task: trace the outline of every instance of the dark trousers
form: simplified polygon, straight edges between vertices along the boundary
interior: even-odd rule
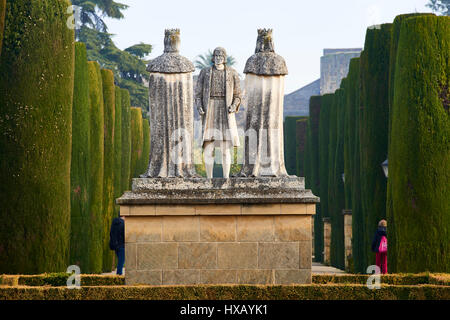
[[[123,269],[125,261],[125,249],[126,248],[122,247],[115,250],[118,260],[117,271],[117,275],[123,275]]]

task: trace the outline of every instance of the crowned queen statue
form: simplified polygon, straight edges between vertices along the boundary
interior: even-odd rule
[[[243,168],[238,176],[243,177],[284,177],[288,176],[285,166],[284,157],[284,130],[283,126],[284,96],[284,77],[289,73],[284,59],[275,53],[272,29],[259,29],[255,54],[248,59],[244,72],[246,74],[245,85],[246,117],[246,132]]]
[[[176,29],[165,30],[164,53],[151,61],[147,69],[150,73],[149,82],[149,94],[151,138],[150,163],[146,174],[142,175],[141,178],[198,178],[193,161],[193,79],[194,65],[187,59],[179,54],[180,42],[180,30]]]

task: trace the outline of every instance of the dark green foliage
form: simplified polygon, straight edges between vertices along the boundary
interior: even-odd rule
[[[101,69],[104,105],[104,161],[103,194],[103,272],[110,272],[112,268],[112,252],[109,247],[109,234],[110,228],[114,214],[114,159],[115,161],[114,144],[115,108],[115,89],[113,72],[109,70]]]
[[[308,180],[308,188],[310,188],[315,195],[320,196],[319,162],[319,121],[321,110],[322,96],[312,96],[310,99],[310,108],[309,112],[310,116],[308,122],[308,151],[305,155],[305,163],[309,162],[308,169],[305,174]],[[314,218],[314,240],[315,260],[319,262],[323,260],[323,224],[322,219],[321,204],[316,204],[316,214]]]
[[[328,207],[328,193],[329,157],[328,153],[329,147],[330,132],[329,127],[330,119],[330,115],[333,105],[333,94],[326,94],[322,96],[321,103],[319,126],[319,172],[320,190],[321,206],[322,218],[330,217]]]
[[[122,107],[122,148],[121,150],[122,154],[121,167],[122,165],[121,176],[121,189],[122,193],[125,191],[130,190],[131,166],[131,117],[130,96],[128,90],[124,89],[121,89]]]
[[[352,216],[352,250],[355,272],[362,273],[366,273],[364,238],[365,225],[361,206],[360,181],[360,146],[359,139],[360,93],[360,58],[355,58],[350,61],[347,91],[346,97],[347,97],[346,105],[347,109],[346,114],[346,126],[347,138],[344,143],[344,155],[346,187],[346,194],[351,191],[351,200],[346,200],[351,202]]]
[[[335,103],[336,113],[335,150],[334,163],[329,164],[335,168],[332,171],[332,182],[328,182],[333,186],[334,191],[333,194],[334,198],[332,203],[330,200],[330,209],[332,208],[332,212],[330,211],[332,229],[331,240],[331,263],[336,267],[340,269],[345,269],[345,261],[344,230],[344,217],[342,213],[345,206],[345,193],[342,175],[344,172],[344,137],[345,115],[345,108],[347,84],[347,80],[346,78],[341,81],[341,88],[336,91],[335,95],[336,105]]]
[[[140,108],[132,107],[131,110],[131,170],[130,168],[131,173],[131,177],[134,178],[138,177],[145,172],[141,172],[140,164],[143,151],[143,124],[142,113]]]
[[[365,249],[367,253],[366,260],[367,266],[375,263],[375,257],[371,250],[371,243],[379,221],[386,218],[386,194],[387,180],[382,169],[381,164],[387,159],[388,155],[389,95],[388,96],[391,35],[392,24],[382,24],[379,29],[367,29],[364,51],[361,55],[361,122],[360,149],[361,195],[365,226]]]
[[[89,273],[101,273],[103,268],[103,232],[104,228],[103,213],[103,191],[104,169],[104,109],[103,90],[101,73],[99,64],[96,62],[88,62],[90,101],[90,150],[91,154],[90,179],[90,186],[91,190],[90,199],[90,238],[89,261]]]
[[[0,54],[1,54],[3,38],[4,28],[5,19],[6,7],[6,0],[0,0]]]
[[[398,45],[398,41],[400,36],[400,32],[402,23],[407,19],[411,17],[422,15],[432,15],[434,14],[420,13],[414,13],[410,14],[398,15],[393,22],[391,39],[390,58],[389,85],[389,114],[392,115],[392,111],[394,99],[394,83],[397,58]],[[390,237],[391,241],[395,235],[395,223],[392,218],[392,197],[390,196],[393,192],[390,189],[391,185],[389,183],[387,187],[386,211],[386,215],[391,217],[390,226]],[[392,121],[393,117],[390,115],[389,120],[388,149],[390,145],[390,140],[392,128]],[[394,267],[393,263],[390,263],[390,268]]]
[[[296,123],[296,160],[297,164],[296,169],[296,175],[299,177],[305,177],[304,164],[305,147],[306,141],[307,126],[308,122],[308,118],[303,119],[299,120]]]
[[[143,174],[147,169],[149,164],[150,146],[150,125],[148,120],[147,119],[143,119],[143,150],[140,163],[140,174]]]
[[[450,50],[450,17],[419,16],[407,19],[402,24],[400,33],[395,77],[392,128],[389,161],[389,179],[392,210],[388,217],[388,222],[390,241],[389,260],[394,270],[408,272],[432,271],[441,272],[450,272],[450,190],[449,186],[450,176],[450,121],[449,110],[450,90],[450,66],[449,62]],[[395,230],[390,226],[395,222]]]
[[[30,276],[19,276],[17,283],[18,285],[34,287],[50,286],[53,287],[63,287],[67,286],[67,281],[70,275],[71,274],[65,273],[57,273],[55,274],[49,274]],[[100,286],[121,286],[125,285],[125,278],[120,276],[89,275],[84,274],[80,276],[81,287]]]
[[[90,111],[89,88],[89,82],[87,58],[85,45],[82,43],[75,43],[75,57],[74,92],[72,116],[72,150],[71,173],[71,231],[70,254],[70,264],[79,266],[83,272],[89,272],[89,243],[90,239],[89,232],[90,221],[89,206],[90,186],[89,188],[90,176]]]
[[[110,34],[101,32],[87,27],[82,27],[79,33],[79,41],[86,43],[88,54],[88,59],[99,62],[102,68],[113,70],[114,72],[116,84],[122,88],[129,90],[131,97],[132,105],[140,106],[144,110],[148,110],[149,103],[148,100],[148,88],[144,84],[144,80],[148,78],[149,73],[146,70],[146,60],[132,53],[141,54],[133,47],[129,48],[124,51],[120,50],[113,42]]]
[[[285,159],[285,163],[286,169],[289,175],[296,175],[296,120],[307,119],[307,117],[290,116],[285,118],[284,129],[284,139]]]
[[[121,183],[122,175],[122,92],[121,88],[115,86],[115,115],[114,138],[114,204],[116,199],[122,196],[122,187]],[[114,217],[119,216],[120,209],[118,205],[114,205]]]
[[[70,177],[72,114],[74,75],[74,32],[66,27],[68,1],[64,0],[32,1],[18,0],[8,0],[7,4],[2,54],[0,60],[0,206],[0,273],[32,273],[64,271],[69,261],[70,237]]]

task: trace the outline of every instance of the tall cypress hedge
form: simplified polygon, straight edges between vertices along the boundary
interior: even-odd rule
[[[329,156],[328,152],[329,148],[330,130],[329,122],[330,123],[331,112],[333,105],[333,100],[334,94],[326,94],[322,96],[322,101],[320,113],[319,128],[319,168],[320,190],[321,206],[322,218],[330,217],[329,213],[328,202],[328,188],[329,162]]]
[[[308,189],[312,189],[311,164],[311,157],[309,156],[311,152],[311,129],[310,118],[309,118],[306,125],[306,134],[305,145],[303,155],[303,159],[301,159],[299,154],[297,154],[297,162],[302,161],[303,161],[303,166],[305,182],[305,188]],[[298,171],[299,164],[297,164],[297,169]]]
[[[338,89],[333,96],[333,104],[330,112],[329,125],[329,137],[328,160],[328,210],[331,223],[331,236],[330,263],[334,266],[340,268],[344,268],[344,253],[341,239],[343,236],[343,218],[342,213],[343,205],[341,200],[343,199],[342,173],[343,169],[341,164],[342,160],[342,153],[339,147],[339,142],[338,129],[344,92],[344,89]]]
[[[387,181],[381,165],[388,157],[389,98],[389,71],[391,36],[392,24],[384,24],[377,28],[367,30],[364,50],[361,56],[361,89],[362,115],[360,145],[361,197],[365,223],[365,249],[367,253],[367,265],[375,264],[375,257],[371,250],[371,243],[379,221],[386,218],[386,193]]]
[[[143,151],[143,121],[141,108],[133,107],[131,109],[131,177],[135,178],[144,172],[140,172],[140,167],[141,159]]]
[[[296,121],[296,163],[297,161],[296,170],[296,175],[299,177],[305,177],[304,162],[305,147],[306,147],[307,132],[308,118],[304,118]]]
[[[5,17],[6,11],[6,0],[0,0],[0,54],[1,56],[2,47],[4,32]]]
[[[450,176],[450,76],[450,17],[419,16],[407,19],[402,23],[398,46],[397,64],[395,73],[389,170],[389,180],[393,213],[388,218],[388,229],[390,237],[389,258],[391,268],[395,272],[450,272],[450,190],[449,186]],[[395,220],[395,229],[390,228],[391,220]]]
[[[67,18],[66,11],[71,1],[61,0],[35,1],[10,0],[6,2],[6,12],[3,47],[0,62],[0,208],[0,273],[12,273],[29,274],[66,271],[69,260],[70,238],[70,182],[72,115],[74,80],[74,31],[67,28],[66,23]]]
[[[335,257],[335,266],[341,269],[345,269],[345,249],[344,226],[344,217],[342,213],[343,209],[345,209],[345,188],[342,176],[344,172],[344,139],[345,117],[345,109],[347,89],[347,78],[344,78],[341,83],[341,88],[336,93],[337,104],[336,147],[334,177],[335,185],[335,202],[334,215],[331,220],[334,226],[332,230],[332,241],[334,241]]]
[[[305,154],[305,158],[309,158],[309,171],[304,174],[309,177],[310,185],[309,187],[315,195],[320,196],[319,162],[319,122],[321,110],[321,96],[312,96],[310,99],[310,103],[309,112],[310,116],[308,122],[309,140],[309,152]],[[323,260],[323,227],[321,207],[321,203],[316,205],[316,214],[314,218],[314,240],[315,260],[319,262]]]
[[[122,193],[125,191],[130,190],[131,170],[131,107],[130,96],[129,91],[125,89],[121,89],[122,107],[122,149],[121,148],[122,155],[122,159],[121,163],[122,169],[121,171],[122,175],[121,177]]]
[[[414,13],[410,14],[398,15],[395,19],[393,23],[392,30],[390,54],[390,61],[389,84],[389,103],[390,115],[392,115],[393,104],[394,100],[394,83],[396,66],[398,49],[398,43],[400,35],[401,26],[403,22],[407,19],[411,17],[423,15],[434,15],[430,13]],[[392,243],[396,241],[394,240],[395,234],[395,221],[393,220],[392,209],[391,184],[388,183],[387,187],[386,214],[390,219],[390,223],[389,227],[390,231],[389,237]],[[390,140],[392,129],[392,123],[393,117],[389,116],[389,123],[388,150],[390,147]],[[395,259],[390,265],[390,269],[395,269]],[[396,248],[392,247],[389,249],[393,252]],[[390,151],[387,153],[390,154]]]
[[[140,174],[143,174],[147,169],[149,164],[150,156],[150,125],[148,120],[147,119],[143,119],[143,150],[141,158]]]
[[[122,174],[122,92],[121,88],[115,86],[115,115],[114,138],[114,215],[115,217],[119,216],[120,207],[117,205],[115,205],[115,200],[122,196],[122,188],[121,184]]]
[[[352,250],[355,272],[362,273],[366,273],[366,261],[364,241],[365,227],[362,210],[360,187],[360,147],[359,138],[360,132],[359,128],[360,106],[360,58],[353,58],[350,62],[348,77],[347,107],[346,118],[346,131],[348,131],[348,139],[344,143],[348,144],[344,155],[345,161],[346,196],[348,191],[347,185],[350,185],[352,217]]]
[[[90,186],[91,190],[90,199],[90,238],[89,261],[89,269],[91,273],[101,273],[103,268],[103,232],[104,228],[103,213],[104,155],[104,109],[103,90],[101,73],[99,64],[96,62],[88,62],[90,102],[90,150],[91,154],[90,179]]]
[[[84,43],[75,43],[75,57],[74,92],[72,116],[73,121],[72,130],[72,150],[71,173],[71,230],[70,253],[70,264],[79,266],[83,272],[90,272],[89,267],[89,243],[90,239],[89,232],[90,218],[89,205],[90,189],[89,185],[90,179],[90,115],[89,82],[86,46]]]
[[[104,105],[104,157],[103,200],[103,272],[110,272],[112,268],[112,252],[109,247],[109,234],[110,228],[114,214],[114,161],[115,157],[114,148],[115,105],[115,94],[114,75],[111,70],[101,69]]]
[[[284,129],[284,141],[285,159],[285,163],[286,169],[289,175],[296,175],[296,144],[297,146],[296,139],[296,121],[298,120],[307,118],[308,117],[293,116],[289,116],[285,118]]]

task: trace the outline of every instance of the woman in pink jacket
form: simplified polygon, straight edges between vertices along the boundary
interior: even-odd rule
[[[372,251],[376,253],[376,265],[379,267],[382,274],[388,274],[387,261],[387,220],[383,220],[379,222],[377,231],[375,234],[372,244]]]

